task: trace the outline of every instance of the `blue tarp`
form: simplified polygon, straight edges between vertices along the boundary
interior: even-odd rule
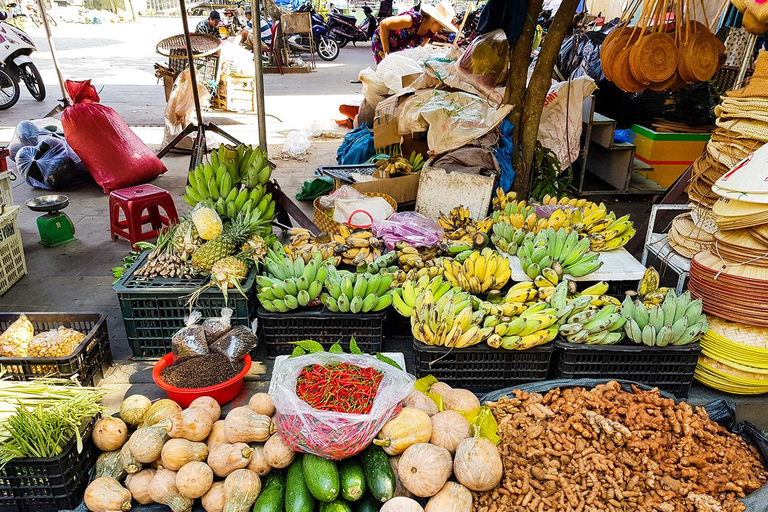
[[[375,153],[373,133],[367,124],[350,131],[345,137],[337,152],[337,163],[340,165],[353,165],[366,163]]]

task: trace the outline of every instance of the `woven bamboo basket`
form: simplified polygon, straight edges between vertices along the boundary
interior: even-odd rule
[[[322,209],[320,205],[320,198],[318,197],[313,202],[314,217],[313,220],[314,224],[323,232],[340,234],[340,223],[337,222]],[[389,203],[396,212],[397,210],[397,203],[390,195],[379,193],[365,193],[366,196],[371,197],[381,197]]]

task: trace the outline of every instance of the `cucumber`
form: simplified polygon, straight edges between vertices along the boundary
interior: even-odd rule
[[[351,458],[339,462],[339,469],[341,489],[341,497],[348,501],[353,502],[362,498],[365,494],[367,488],[363,468],[360,462],[357,458]]]
[[[261,492],[253,506],[252,512],[282,512],[284,507],[285,500],[286,478],[286,471],[281,469],[273,469],[265,478],[264,484]]]
[[[379,502],[369,494],[361,500],[355,503],[355,512],[378,512],[382,506],[380,502]]]
[[[352,512],[350,505],[345,501],[341,499],[338,499],[328,503],[321,503],[319,510],[321,512]]]
[[[315,498],[310,492],[305,481],[302,465],[302,457],[300,454],[291,464],[288,469],[285,498],[285,512],[313,512],[315,505]]]
[[[322,502],[332,502],[338,497],[340,489],[340,480],[337,466],[335,462],[320,457],[312,454],[304,454],[302,461],[302,465],[305,482],[311,494],[317,499]]]
[[[372,444],[363,452],[362,461],[366,482],[371,494],[377,501],[386,502],[394,496],[395,488],[396,484],[394,472],[391,467],[387,455],[381,447]]]

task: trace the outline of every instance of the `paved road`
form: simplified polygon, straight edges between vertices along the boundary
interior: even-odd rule
[[[182,32],[180,18],[146,18],[134,23],[94,25],[65,24],[53,28],[57,54],[64,77],[77,80],[91,79],[100,92],[102,102],[116,109],[131,126],[163,126],[164,95],[162,86],[155,77],[153,67],[155,63],[167,64],[167,59],[156,53],[155,46],[162,39]],[[325,124],[338,115],[338,105],[342,102],[361,98],[360,85],[351,83],[361,69],[373,64],[369,45],[343,48],[338,59],[329,63],[318,60],[317,71],[309,74],[265,75],[266,110],[283,122],[268,118],[271,142],[280,142],[280,136],[289,130],[305,128],[315,121]],[[47,99],[41,103],[34,101],[25,89],[18,104],[8,111],[0,111],[0,143],[10,139],[13,127],[21,120],[41,117],[52,109],[61,95],[44,31],[29,24],[28,31],[40,49],[32,56],[40,69],[49,92]],[[234,115],[226,124],[256,124],[252,117]],[[190,18],[190,24],[195,25],[199,19]]]

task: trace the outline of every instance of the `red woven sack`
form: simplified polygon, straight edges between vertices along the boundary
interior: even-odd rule
[[[116,111],[109,107],[98,103],[99,97],[90,80],[80,81],[67,80],[65,86],[74,104],[65,108],[62,114],[62,124],[67,142],[81,159],[89,172],[106,193],[118,189],[150,181],[167,170],[151,149],[147,147],[127,125]]]

